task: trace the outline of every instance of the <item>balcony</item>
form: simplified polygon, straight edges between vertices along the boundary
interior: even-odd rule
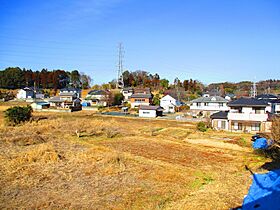
[[[191,105],[190,108],[190,110],[194,110],[207,111],[228,111],[229,109],[229,107],[227,106],[211,105],[207,106],[202,105],[204,106],[200,105],[202,106]]]
[[[267,114],[263,114],[247,113],[239,113],[229,112],[228,114],[228,118],[229,120],[240,121],[253,121],[260,122],[267,121],[268,116]]]

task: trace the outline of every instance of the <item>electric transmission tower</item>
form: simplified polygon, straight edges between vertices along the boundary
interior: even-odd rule
[[[178,101],[180,101],[180,97],[179,84],[180,86],[179,82],[180,82],[178,78],[179,77],[176,77],[174,83],[176,90]]]
[[[254,98],[257,96],[257,90],[256,83],[254,82],[252,87],[251,88],[251,92],[250,96]]]
[[[117,83],[117,87],[118,89],[122,89],[124,88],[123,73],[123,60],[124,52],[123,48],[122,43],[120,43],[118,49],[118,72]]]

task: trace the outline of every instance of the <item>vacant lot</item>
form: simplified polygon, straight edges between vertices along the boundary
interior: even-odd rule
[[[50,208],[63,209],[67,208],[76,209],[227,209],[240,205],[251,183],[250,173],[243,168],[245,164],[256,171],[266,160],[253,154],[249,146],[250,135],[208,131],[204,133],[197,132],[194,124],[160,120],[147,120],[123,118],[117,118],[93,115],[89,112],[59,114],[49,113],[34,113],[35,121],[16,127],[6,127],[1,118],[0,134],[0,208]],[[1,112],[0,118],[4,117]]]

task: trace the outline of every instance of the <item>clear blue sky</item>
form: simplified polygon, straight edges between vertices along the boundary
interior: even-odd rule
[[[0,0],[0,70],[13,65],[38,70],[43,68],[54,69],[77,70],[90,74],[96,83],[108,82],[117,76],[117,44],[122,41],[125,49],[124,68],[130,70],[145,70],[152,73],[157,73],[173,82],[176,76],[183,80],[190,78],[197,79],[205,83],[228,81],[236,82],[242,80],[280,79],[280,0],[274,0]]]

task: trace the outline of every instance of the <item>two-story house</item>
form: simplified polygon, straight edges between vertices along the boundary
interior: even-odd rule
[[[86,100],[90,100],[92,106],[108,106],[110,102],[111,98],[111,94],[110,91],[104,90],[93,90],[89,91],[86,97]]]
[[[143,105],[145,106],[149,106],[152,102],[152,96],[151,92],[149,88],[136,88],[138,89],[134,89],[134,94],[133,94],[129,97],[129,101],[131,105],[131,108],[138,108],[138,107]]]
[[[25,87],[25,88],[19,90],[16,97],[18,98],[16,99],[30,99],[35,98],[35,93],[34,89],[29,87]]]
[[[77,97],[77,93],[71,92],[60,92],[59,96],[55,96],[49,99],[50,107],[57,108],[69,109],[74,110],[80,110],[81,108],[81,100]]]
[[[228,103],[229,108],[230,108],[228,112],[221,112],[211,115],[212,125],[214,129],[221,130],[237,131],[244,132],[268,132],[271,127],[271,123],[269,119],[269,112],[265,111],[268,110],[270,106],[265,100],[261,100],[254,98],[242,98],[235,100]]]
[[[66,88],[60,89],[60,94],[63,93],[75,93],[79,99],[80,97],[81,99],[81,89],[77,88],[70,87]]]
[[[182,105],[182,102],[179,101],[176,96],[172,97],[172,96],[168,94],[169,95],[166,95],[160,99],[160,106],[163,108],[165,113],[173,113],[177,110],[175,109],[179,107]]]
[[[280,100],[278,96],[271,94],[262,94],[255,97],[259,100],[261,100],[266,101],[269,105],[270,106],[266,108],[266,111],[276,114],[280,114]]]
[[[228,100],[225,99],[225,98],[218,96],[209,96],[205,97],[201,97],[191,101],[190,110],[192,113],[193,114],[198,115],[196,114],[200,114],[204,116],[208,115],[221,111],[228,111],[229,109],[228,105],[227,107]]]

